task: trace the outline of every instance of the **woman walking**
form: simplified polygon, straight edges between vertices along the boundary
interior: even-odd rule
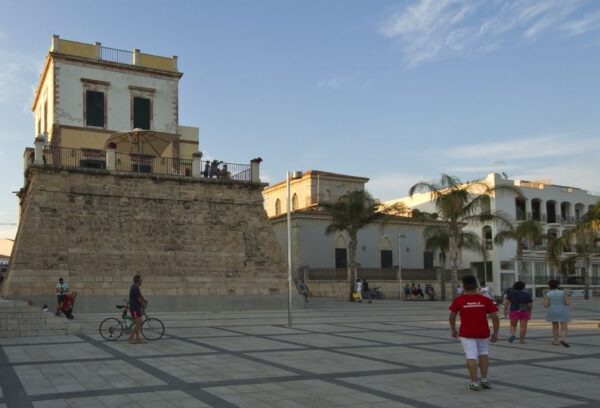
[[[509,314],[511,335],[509,339],[509,343],[514,343],[517,325],[518,323],[520,327],[519,336],[519,343],[524,344],[524,340],[526,335],[528,322],[530,319],[532,308],[532,297],[528,292],[524,291],[525,287],[525,283],[521,281],[516,281],[513,286],[513,289],[507,297],[507,301],[509,302]]]
[[[548,282],[548,285],[550,289],[544,296],[544,306],[549,308],[546,318],[547,321],[552,323],[553,345],[557,345],[561,344],[565,347],[570,347],[566,340],[567,338],[567,327],[568,323],[571,319],[567,306],[571,304],[571,297],[567,295],[564,291],[558,289],[559,282],[553,279]],[[559,328],[560,330],[560,337],[559,334]]]

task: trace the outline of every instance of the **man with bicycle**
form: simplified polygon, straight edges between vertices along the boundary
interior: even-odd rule
[[[146,306],[147,302],[141,293],[140,288],[142,283],[142,279],[140,275],[134,275],[133,282],[129,292],[129,307],[132,317],[135,322],[135,330],[129,334],[129,342],[133,344],[143,343],[140,337],[140,333],[142,322],[142,308]]]

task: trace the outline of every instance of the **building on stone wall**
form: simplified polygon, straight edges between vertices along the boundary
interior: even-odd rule
[[[20,219],[6,279],[1,283],[4,297],[32,301],[36,304],[53,304],[57,279],[62,276],[78,294],[78,311],[109,311],[126,296],[134,274],[144,276],[143,292],[155,310],[281,308],[287,304],[287,287],[285,267],[273,230],[263,209],[259,168],[262,158],[253,159],[247,164],[205,162],[198,150],[198,129],[180,126],[178,122],[178,81],[182,74],[178,71],[176,57],[158,57],[135,50],[130,52],[66,40],[54,36],[35,96],[33,107],[36,124],[35,148],[25,148],[24,161],[25,184],[20,191]]]
[[[333,218],[319,207],[319,203],[332,202],[351,191],[364,190],[369,178],[312,170],[303,173],[301,177],[290,181],[292,244],[292,266],[294,278],[308,280],[313,295],[343,297],[347,296],[348,235],[341,232],[328,235],[324,232]],[[415,281],[422,284],[428,280],[439,290],[439,275],[432,252],[425,250],[423,232],[426,225],[440,223],[436,221],[419,221],[403,216],[390,216],[385,221],[366,226],[358,233],[357,260],[359,264],[359,277],[367,278],[375,286],[381,286],[387,297],[399,297],[401,285]],[[263,189],[264,206],[275,232],[282,254],[287,258],[287,184],[285,180]],[[398,265],[402,266],[400,275]]]
[[[144,53],[137,49],[129,51],[105,47],[99,42],[91,44],[63,39],[54,34],[34,96],[32,107],[34,115],[36,135],[43,135],[47,144],[54,147],[82,149],[82,160],[91,167],[97,163],[99,152],[105,150],[106,142],[116,133],[137,129],[151,131],[162,141],[159,151],[146,149],[142,155],[189,159],[199,150],[199,132],[197,127],[180,126],[179,121],[178,83],[183,74],[178,69],[176,56],[166,57]],[[143,160],[135,155],[132,160]],[[145,163],[137,163],[140,169]]]
[[[491,173],[481,180],[490,186],[511,185],[520,188],[523,197],[518,197],[513,193],[500,192],[491,198],[489,210],[501,212],[516,224],[524,220],[531,219],[541,222],[546,234],[559,237],[565,229],[574,227],[579,218],[600,199],[599,197],[579,188],[552,184],[548,179],[539,181],[513,180],[495,173]],[[553,271],[546,261],[546,239],[542,242],[527,244],[524,253],[524,270],[520,279],[525,281],[532,290],[534,295],[541,296],[550,278],[558,278],[563,285],[579,287],[583,284],[582,265],[574,261],[564,262],[560,271]],[[486,279],[493,287],[496,294],[512,285],[516,278],[516,242],[508,241],[501,246],[494,244],[493,237],[499,232],[496,225],[469,225],[464,228],[480,235],[488,250],[488,275]],[[410,207],[429,212],[436,212],[429,193],[418,193],[412,197],[406,197],[390,201],[386,204],[403,202]],[[481,256],[466,252],[462,258],[462,266],[473,269],[483,278],[483,263]],[[600,289],[600,258],[593,257],[590,275],[592,284]]]

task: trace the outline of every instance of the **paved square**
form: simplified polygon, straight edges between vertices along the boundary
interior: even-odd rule
[[[340,408],[344,407],[415,408],[490,406],[497,408],[527,408],[600,407],[600,330],[597,319],[600,314],[600,299],[585,301],[576,299],[570,310],[574,319],[569,328],[570,348],[551,345],[551,326],[544,321],[545,311],[540,302],[536,302],[526,344],[508,344],[508,321],[502,320],[499,342],[490,348],[492,390],[469,391],[463,352],[459,342],[449,337],[447,303],[431,302],[376,301],[372,304],[312,299],[304,310],[294,310],[292,328],[287,327],[287,311],[194,312],[184,313],[154,312],[166,324],[166,336],[159,341],[133,345],[124,340],[106,342],[98,335],[97,326],[106,315],[76,314],[76,321],[84,326],[85,335],[0,339],[0,408],[112,408],[117,407],[172,408],[236,408]]]

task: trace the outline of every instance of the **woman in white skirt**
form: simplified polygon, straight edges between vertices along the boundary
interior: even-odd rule
[[[544,306],[549,308],[546,318],[547,321],[552,323],[553,340],[552,344],[557,345],[561,344],[565,347],[570,347],[566,340],[567,340],[567,326],[569,321],[571,321],[570,315],[567,306],[571,304],[571,297],[562,290],[558,289],[559,282],[556,280],[550,280],[548,283],[550,290],[544,294]],[[560,330],[560,337],[559,334],[559,328]]]

